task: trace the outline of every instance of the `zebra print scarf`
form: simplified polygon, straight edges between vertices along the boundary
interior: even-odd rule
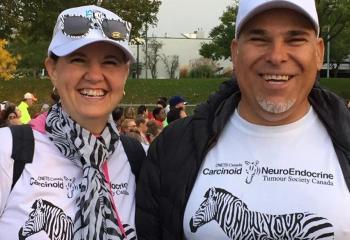
[[[58,103],[51,108],[48,114],[46,121],[46,131],[50,139],[64,156],[65,156],[83,169],[83,177],[81,185],[81,191],[76,203],[79,208],[74,221],[74,240],[85,240],[96,239],[100,240],[115,239],[122,239],[122,235],[117,223],[116,214],[112,206],[108,184],[102,171],[102,165],[115,150],[115,143],[119,141],[119,137],[114,124],[111,124],[113,118],[110,118],[100,137],[95,137],[91,132],[81,127],[78,123],[71,119],[67,113],[63,111],[61,104]]]

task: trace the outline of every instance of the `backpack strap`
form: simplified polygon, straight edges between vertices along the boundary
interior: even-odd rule
[[[135,139],[125,135],[121,134],[120,139],[122,143],[132,170],[133,174],[134,174],[137,182],[138,178],[141,166],[146,157],[146,154],[140,142]]]
[[[26,163],[32,163],[33,159],[34,151],[34,138],[32,129],[30,125],[24,124],[26,125],[13,125],[9,127],[11,131],[12,135],[13,142],[12,147],[12,153],[11,157],[14,159],[13,176],[12,184],[11,189],[12,189],[21,175],[23,171],[24,167]]]

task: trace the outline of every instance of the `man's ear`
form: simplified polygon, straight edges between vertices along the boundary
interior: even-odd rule
[[[322,69],[324,60],[324,53],[325,51],[324,42],[322,38],[317,38],[316,53],[317,69],[320,71]]]
[[[233,39],[231,43],[231,57],[233,65],[233,69],[235,69],[236,64],[237,66],[236,62],[237,63],[238,47],[238,43],[237,39]]]
[[[56,66],[57,63],[52,58],[48,57],[45,60],[45,66],[48,73],[50,79],[54,87],[55,86],[56,86],[57,75]]]

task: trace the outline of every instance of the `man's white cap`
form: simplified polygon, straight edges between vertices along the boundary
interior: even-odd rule
[[[314,26],[317,36],[319,35],[319,25],[318,16],[314,0],[240,0],[239,5],[238,12],[236,20],[236,25],[235,38],[238,38],[244,24],[253,17],[258,14],[265,11],[276,8],[286,8],[294,10],[302,14],[308,18]]]
[[[127,57],[131,62],[135,62],[135,59],[129,47],[129,40],[131,28],[131,24],[126,22],[114,13],[106,9],[93,5],[84,6],[67,9],[60,13],[57,19],[56,24],[51,42],[48,49],[48,56],[52,53],[59,57],[67,55],[86,45],[96,42],[107,42],[112,44],[118,47],[125,53]],[[126,24],[128,34],[124,40],[115,40],[111,39],[104,35],[102,31],[101,26],[98,26],[98,29],[90,27],[89,32],[85,36],[75,37],[71,37],[64,34],[62,29],[63,23],[62,19],[66,16],[80,16],[88,18],[92,20],[93,22],[97,22],[101,20],[101,17],[110,20],[116,20],[127,23]]]
[[[24,94],[24,99],[31,99],[35,101],[37,101],[37,99],[32,93],[28,92]]]

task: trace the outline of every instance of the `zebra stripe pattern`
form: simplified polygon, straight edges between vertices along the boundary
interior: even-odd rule
[[[189,224],[192,232],[196,232],[200,227],[212,220],[215,220],[230,239],[241,240],[248,240],[263,239],[270,240],[281,239],[313,240],[320,239],[325,240],[334,239],[333,225],[324,218],[311,213],[295,213],[279,215],[274,215],[251,211],[244,202],[230,193],[223,189],[213,187],[208,190],[204,197],[206,198],[201,204],[199,208],[191,219]]]
[[[33,211],[29,214],[29,218],[19,232],[19,239],[25,239],[30,236],[41,231],[45,231],[50,239],[53,240],[59,239],[60,240],[71,240],[73,237],[73,224],[72,219],[63,212],[63,210],[55,206],[46,200],[39,199],[34,202],[32,207]]]
[[[121,229],[119,229],[117,217],[111,203],[111,194],[108,187],[107,182],[101,169],[105,162],[114,151],[116,146],[119,141],[119,135],[113,120],[112,116],[110,116],[105,128],[101,134],[97,137],[74,121],[62,108],[61,103],[53,105],[47,116],[46,123],[46,131],[50,139],[61,152],[69,159],[79,166],[83,167],[83,177],[80,190],[81,190],[76,202],[79,209],[74,218],[74,226],[73,230],[74,240],[117,239],[122,239]]]

